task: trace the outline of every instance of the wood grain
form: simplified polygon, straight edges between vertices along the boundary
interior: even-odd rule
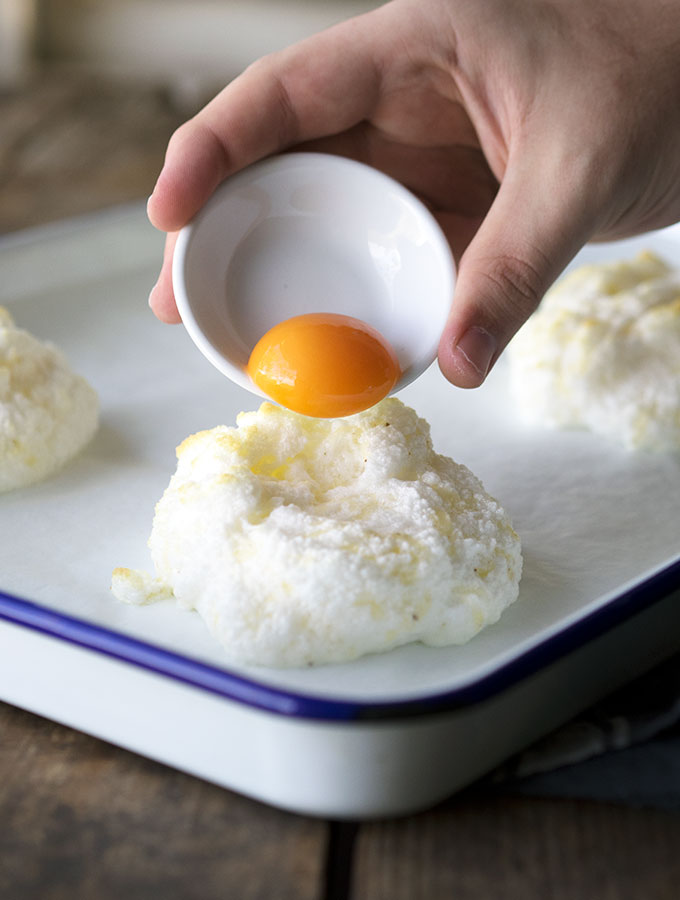
[[[210,900],[219,898],[305,900],[319,897],[327,838],[325,823],[280,812],[12,707],[0,703],[0,899],[5,900],[119,900],[147,900],[151,897]]]
[[[676,900],[680,881],[680,818],[666,813],[571,800],[540,800],[517,797],[477,795],[473,793],[428,813],[393,822],[370,824],[361,829],[356,847],[353,900],[412,900],[416,898],[454,898],[458,900],[505,900],[517,898],[537,898],[553,900]]]
[[[167,91],[150,87],[135,87],[67,73],[40,76],[22,91],[0,94],[0,232],[23,228],[93,211],[112,205],[149,197],[162,164],[167,143],[172,132],[187,116],[187,110],[179,108]]]

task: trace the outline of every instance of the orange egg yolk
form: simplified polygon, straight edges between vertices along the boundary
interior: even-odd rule
[[[307,416],[326,418],[346,416],[370,407],[386,396],[395,385],[401,373],[397,358],[392,348],[379,332],[359,319],[332,313],[312,313],[293,317],[274,326],[258,342],[252,351],[247,370],[254,383],[267,395],[283,406]]]

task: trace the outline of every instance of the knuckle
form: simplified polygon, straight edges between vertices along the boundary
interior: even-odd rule
[[[185,142],[190,141],[196,129],[196,116],[179,125],[172,133],[168,142],[168,147],[174,150],[180,149]]]
[[[279,121],[278,125],[279,137],[279,143],[283,146],[289,145],[295,142],[298,136],[298,123],[294,105],[285,79],[281,76],[276,76],[273,80],[273,88],[279,113]]]
[[[292,97],[293,88],[291,81],[293,72],[286,53],[282,51],[275,51],[251,63],[246,72],[255,80],[266,86],[266,92],[268,109],[275,113],[269,117],[275,125],[278,146],[288,146],[296,142],[299,132],[298,119]]]
[[[518,316],[527,317],[536,309],[542,298],[544,291],[544,280],[538,267],[526,259],[516,255],[505,254],[488,261],[482,272],[482,276],[491,290],[488,298],[495,305],[507,309],[509,304]]]
[[[184,122],[173,131],[168,142],[168,150],[172,152],[178,150],[183,144],[189,133],[191,127],[189,122]]]
[[[178,127],[171,136],[168,143],[168,156],[180,159],[188,154],[196,159],[196,153],[200,150],[200,159],[209,161],[210,170],[216,173],[221,178],[227,174],[231,166],[231,161],[228,150],[219,134],[212,127],[210,121],[199,115],[189,120]]]

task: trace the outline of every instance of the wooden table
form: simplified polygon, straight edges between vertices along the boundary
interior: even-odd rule
[[[145,900],[155,896],[170,900],[351,898],[355,900],[501,900],[670,900],[678,897],[680,881],[680,816],[651,809],[635,809],[581,800],[533,799],[479,785],[429,812],[394,821],[361,824],[325,822],[278,811],[12,707],[0,703],[0,900]],[[165,92],[141,87],[112,85],[51,72],[20,91],[0,96],[0,231],[8,231],[149,196],[170,133],[186,116]]]

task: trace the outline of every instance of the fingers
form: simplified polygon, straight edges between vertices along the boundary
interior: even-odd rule
[[[176,304],[172,284],[172,259],[177,238],[177,233],[169,233],[166,238],[162,268],[157,282],[149,295],[149,305],[156,316],[163,322],[170,324],[178,324],[181,320]]]
[[[186,123],[175,132],[168,145],[165,162],[147,205],[147,214],[152,224],[158,229],[168,232],[177,231],[186,224],[207,200],[220,182],[229,173],[226,152],[220,141],[198,117]]]
[[[161,273],[149,299],[152,310],[163,322],[179,322],[172,286],[171,261],[176,238],[172,234],[187,224],[225,178],[252,162],[303,141],[335,134],[353,126],[364,118],[375,103],[379,88],[379,37],[375,33],[382,11],[376,10],[314,36],[286,50],[258,61],[232,82],[191,120],[178,129],[169,142],[165,162],[147,206],[148,217],[154,226],[169,233]]]
[[[471,388],[481,384],[511,338],[536,308],[546,290],[589,237],[592,229],[583,190],[570,190],[555,168],[555,174],[542,172],[542,165],[525,164],[519,172],[510,164],[499,192],[486,217],[465,251],[460,262],[451,313],[439,344],[439,365],[445,377],[458,387]]]
[[[363,119],[375,101],[379,80],[377,39],[374,33],[378,10],[329,29],[290,48],[258,61],[232,82],[197,115],[178,129],[169,143],[165,163],[149,202],[148,211],[152,224],[164,231],[177,231],[197,212],[224,178],[254,161],[303,141],[340,132]]]

